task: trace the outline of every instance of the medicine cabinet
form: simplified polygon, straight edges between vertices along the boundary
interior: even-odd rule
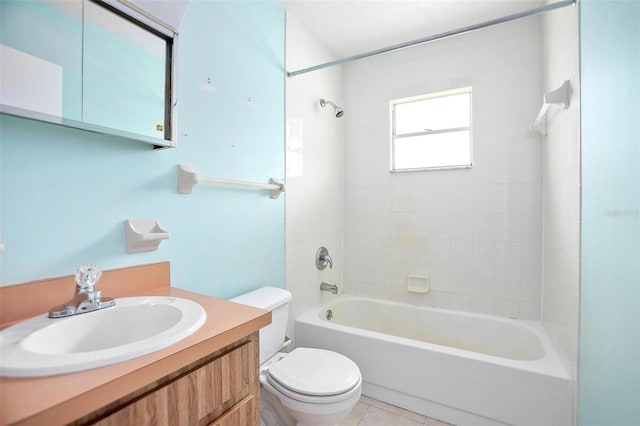
[[[0,113],[11,115],[148,143],[160,147],[172,147],[176,145],[175,130],[176,83],[174,62],[177,31],[128,2],[119,0],[1,0],[0,5]]]

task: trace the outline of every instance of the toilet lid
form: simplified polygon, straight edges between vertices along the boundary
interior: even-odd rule
[[[361,374],[356,364],[348,358],[335,352],[320,349],[304,348],[296,348],[292,352],[270,367],[268,373],[269,378],[275,381],[282,386],[294,392],[307,395],[322,396],[336,395],[347,392],[357,386],[360,380]]]

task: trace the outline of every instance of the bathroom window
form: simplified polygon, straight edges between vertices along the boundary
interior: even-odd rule
[[[467,87],[408,98],[392,100],[390,104],[391,120],[391,171],[410,171],[436,169],[471,168],[472,161],[472,87]]]

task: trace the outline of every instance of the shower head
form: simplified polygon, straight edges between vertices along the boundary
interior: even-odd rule
[[[328,104],[334,107],[335,115],[338,119],[344,115],[344,111],[343,109],[332,102],[324,99],[320,99],[320,104],[323,108]]]

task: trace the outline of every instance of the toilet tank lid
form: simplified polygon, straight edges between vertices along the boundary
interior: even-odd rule
[[[273,287],[262,287],[231,299],[230,301],[243,304],[268,310],[272,310],[290,301],[292,297],[291,293],[285,289]]]

